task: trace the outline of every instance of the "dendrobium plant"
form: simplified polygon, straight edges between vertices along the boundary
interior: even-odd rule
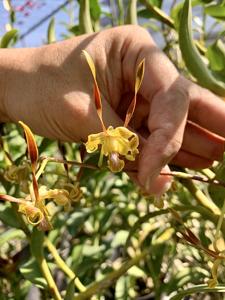
[[[19,199],[8,195],[0,195],[0,200],[2,200],[17,203],[18,205],[18,211],[26,216],[28,223],[35,226],[37,225],[39,229],[44,231],[49,230],[53,227],[50,222],[50,215],[48,211],[45,203],[46,199],[53,199],[56,204],[64,206],[64,208],[68,210],[70,207],[71,195],[73,199],[77,195],[73,189],[78,187],[73,187],[69,186],[69,191],[65,188],[59,189],[49,189],[44,186],[38,187],[38,179],[42,173],[48,161],[47,157],[38,168],[38,159],[39,157],[38,150],[34,136],[30,129],[27,125],[20,121],[19,123],[22,127],[24,131],[27,144],[28,152],[31,164],[32,183],[29,187],[29,194],[22,199],[20,197]],[[13,165],[8,168],[6,179],[16,181],[18,183],[25,180],[23,175],[25,169]],[[26,168],[26,181],[28,184],[27,170]]]
[[[109,169],[113,172],[118,172],[123,169],[125,164],[124,160],[134,161],[136,156],[139,152],[138,150],[139,140],[138,135],[131,131],[127,128],[135,110],[137,94],[140,88],[144,76],[145,62],[144,58],[140,63],[137,68],[135,82],[134,93],[134,97],[128,108],[125,119],[124,126],[113,128],[112,126],[106,127],[103,120],[102,113],[102,104],[99,87],[98,86],[96,76],[96,71],[94,63],[90,55],[83,49],[83,53],[86,59],[94,80],[94,94],[95,104],[97,111],[98,116],[100,120],[102,127],[102,132],[94,134],[90,134],[88,137],[88,140],[85,145],[88,153],[94,152],[98,150],[100,145],[100,155],[99,159],[98,166],[101,167],[103,162],[103,156],[108,157],[108,165]]]

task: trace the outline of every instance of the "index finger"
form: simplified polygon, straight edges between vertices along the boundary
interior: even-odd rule
[[[184,84],[183,86],[183,80],[179,76],[170,87],[168,90],[160,91],[152,98],[148,123],[150,134],[140,154],[138,178],[140,183],[144,184],[147,191],[154,194],[160,194],[164,192],[169,182],[169,178],[162,178],[159,174],[163,167],[174,157],[181,147],[189,106],[189,98]]]
[[[190,106],[189,119],[199,125],[225,138],[225,104],[223,100],[207,90],[197,86],[194,87],[190,102]]]

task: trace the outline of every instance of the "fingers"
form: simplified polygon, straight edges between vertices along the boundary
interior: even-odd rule
[[[225,128],[224,124],[225,118],[225,106],[224,101],[207,90],[197,86],[195,86],[192,93],[191,97],[190,106],[189,119],[203,127],[225,138]]]
[[[140,154],[138,179],[143,184],[149,193],[159,194],[163,192],[168,186],[170,179],[158,175],[164,166],[176,155],[180,148],[182,143],[184,130],[189,106],[189,99],[181,83],[178,78],[170,88],[169,90],[163,92],[159,92],[152,100],[150,108],[150,113],[148,123],[149,130],[151,133],[146,142]]]
[[[180,150],[172,160],[171,162],[172,166],[173,164],[177,166],[193,169],[202,169],[210,167],[213,164],[214,160],[207,159],[193,154],[185,151],[184,150]]]

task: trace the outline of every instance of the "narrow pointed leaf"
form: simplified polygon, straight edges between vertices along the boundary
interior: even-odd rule
[[[48,43],[51,44],[49,43],[54,43],[56,41],[56,37],[55,22],[55,18],[52,18],[50,22],[48,27],[47,34]]]
[[[82,51],[85,57],[92,74],[94,81],[94,96],[96,109],[100,120],[102,125],[103,130],[106,131],[106,129],[103,121],[102,114],[102,104],[99,87],[98,86],[96,76],[96,71],[94,63],[90,55],[84,50]]]
[[[125,120],[124,125],[126,127],[127,127],[132,117],[136,106],[136,102],[137,94],[140,88],[144,77],[145,67],[145,59],[143,59],[139,64],[137,68],[135,80],[135,94],[133,99],[129,106],[127,111]]]
[[[11,43],[12,42],[13,42],[16,37],[18,33],[19,32],[15,29],[13,29],[9,31],[2,37],[0,45],[0,48],[7,48]]]
[[[211,90],[217,94],[221,96],[225,96],[225,83],[220,80],[217,80],[211,71],[207,67],[197,49],[194,43],[192,32],[192,17],[191,0],[185,0],[183,8],[180,22],[179,35],[179,43],[183,58],[188,69],[197,80],[200,85]]]

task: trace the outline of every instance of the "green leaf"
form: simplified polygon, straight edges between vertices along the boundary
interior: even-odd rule
[[[99,4],[99,1],[97,0],[91,0],[90,3],[90,11],[92,20],[95,21],[99,20],[101,13],[101,8]]]
[[[18,229],[21,228],[21,225],[18,218],[17,214],[13,209],[13,208],[8,206],[2,205],[0,205],[0,220],[5,224],[11,227],[18,228]]]
[[[98,255],[103,251],[105,250],[105,245],[99,245],[101,246],[95,245],[84,245],[82,250],[82,254],[87,257],[91,257],[92,256]]]
[[[22,230],[18,229],[10,229],[4,232],[0,235],[0,247],[5,243],[13,239],[22,239],[26,237],[26,236]]]
[[[222,5],[214,5],[206,6],[204,10],[206,14],[207,14],[222,21],[223,20],[224,22],[225,18],[225,8],[224,4],[220,4]]]
[[[18,33],[18,30],[17,29],[13,29],[11,30],[6,33],[5,34],[1,39],[1,44],[0,48],[5,48],[9,47],[11,43],[14,43],[12,42],[16,40],[15,39]]]
[[[221,96],[225,96],[225,83],[221,81],[216,79],[207,67],[197,49],[194,43],[192,33],[192,19],[191,0],[185,0],[184,6],[182,12],[179,31],[179,43],[183,58],[188,69],[197,80],[200,85],[211,90],[215,93]]]
[[[56,40],[55,22],[55,18],[52,18],[50,21],[49,25],[48,26],[47,35],[47,39],[49,44],[55,42]]]
[[[153,5],[158,7],[161,8],[162,4],[163,1],[161,0],[146,0]]]
[[[44,154],[42,153],[46,151],[46,153],[49,149],[49,148],[53,147],[51,148],[55,147],[56,143],[56,141],[48,139],[49,138],[43,138],[40,144],[39,146],[38,144],[38,149],[40,154]]]
[[[172,28],[174,28],[174,23],[172,19],[162,10],[157,6],[156,6],[149,2],[151,1],[143,0],[141,1],[143,4],[144,6],[145,4],[146,9],[150,12],[149,17],[155,18],[155,19],[159,20],[167,25]],[[147,13],[146,11],[145,14]]]
[[[146,276],[145,272],[143,270],[136,266],[132,266],[128,271],[127,273],[131,276],[138,278],[145,278]]]
[[[76,36],[76,35],[80,35],[81,34],[80,30],[80,26],[79,25],[75,25],[73,26],[68,28],[68,31],[72,33]]]
[[[184,5],[184,1],[180,2],[172,8],[171,13],[171,17],[174,21],[175,27],[177,30],[179,27],[182,11]],[[202,2],[199,0],[192,0],[192,7],[193,7],[200,4]]]
[[[214,71],[220,72],[224,74],[225,77],[225,46],[221,39],[219,39],[213,44],[207,48],[207,52],[206,55],[209,60],[210,64],[210,68]]]
[[[197,285],[188,289],[186,289],[182,291],[177,293],[176,295],[168,299],[173,300],[181,300],[185,298],[185,296],[202,292],[205,293],[213,292],[220,293],[224,293],[225,291],[225,285],[218,285],[218,286],[214,288],[210,288],[205,284],[201,284],[203,285]]]
[[[74,279],[72,279],[68,285],[66,290],[66,294],[64,300],[72,300],[74,299],[75,287],[74,283]]]
[[[78,211],[71,214],[66,223],[68,227],[70,233],[74,236],[79,231],[81,227],[89,216],[90,212],[89,210],[86,210],[82,211]]]
[[[139,218],[138,219],[132,227],[126,240],[125,246],[126,250],[129,244],[130,239],[132,236],[136,231],[136,230],[140,228],[142,224],[149,221],[150,219],[159,215],[161,215],[169,213],[169,210],[167,209],[164,210],[162,209],[158,211],[151,212]]]
[[[125,230],[121,230],[119,231],[115,234],[115,235],[111,244],[112,247],[115,248],[119,246],[124,246],[126,243],[127,238],[129,234],[129,232]]]
[[[208,187],[208,191],[213,201],[218,207],[222,208],[225,198],[225,191],[224,187],[213,185],[209,185]],[[215,179],[220,180],[224,182],[225,180],[225,166],[224,161],[225,163],[225,157],[223,161],[223,162],[220,163],[215,167],[214,172],[216,175]]]
[[[130,299],[128,292],[129,290],[129,280],[128,276],[122,276],[117,280],[115,288],[115,299],[118,300],[126,300]]]
[[[46,280],[42,277],[42,273],[37,261],[33,258],[31,259],[20,267],[20,271],[24,278],[28,280],[32,283],[36,285],[38,287],[44,289],[46,289],[48,285],[47,284]]]

